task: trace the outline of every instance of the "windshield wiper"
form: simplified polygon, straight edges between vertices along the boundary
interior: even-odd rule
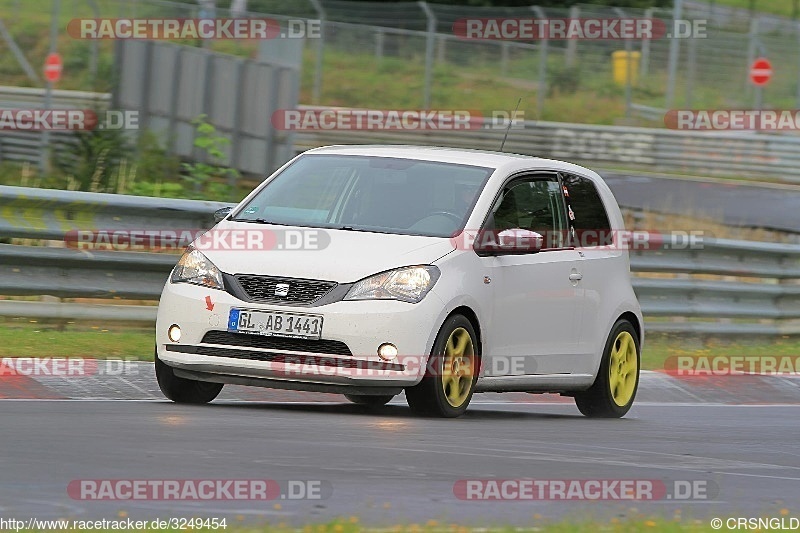
[[[346,225],[341,226],[335,226],[328,229],[333,229],[346,231],[365,232],[370,233],[391,234],[395,234],[393,231],[377,229],[378,228],[371,228],[357,227]]]
[[[342,231],[368,232],[380,232],[380,231],[364,228],[356,227],[348,225],[345,225],[341,226],[336,226],[330,229],[344,230]]]
[[[261,224],[276,225],[288,226],[291,224],[280,223],[272,221],[262,218],[251,219],[243,218],[234,218],[230,221],[240,222],[253,223]]]

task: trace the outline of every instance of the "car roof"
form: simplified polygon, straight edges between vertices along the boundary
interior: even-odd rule
[[[507,169],[516,168],[522,169],[531,168],[553,169],[576,172],[597,179],[598,175],[589,169],[567,162],[521,154],[472,149],[432,146],[400,145],[334,145],[312,149],[306,152],[310,154],[327,154],[406,158],[447,163],[457,163],[496,168],[506,167]]]
[[[480,166],[494,168],[494,175],[487,184],[491,187],[499,187],[509,175],[530,170],[546,170],[567,172],[583,176],[593,181],[605,205],[613,229],[624,229],[624,224],[620,210],[612,192],[603,179],[595,172],[585,167],[562,161],[519,154],[481,150],[432,146],[396,145],[336,145],[322,147],[310,150],[305,153],[404,158],[419,160]],[[488,206],[481,206],[481,209],[488,209]]]

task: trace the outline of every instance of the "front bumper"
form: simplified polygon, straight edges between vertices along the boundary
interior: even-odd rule
[[[184,283],[167,282],[161,296],[156,326],[157,353],[160,360],[183,373],[185,377],[214,381],[313,390],[310,386],[319,385],[316,391],[333,385],[336,389],[381,387],[400,388],[414,385],[422,379],[442,311],[442,302],[433,291],[419,304],[385,300],[373,301],[340,301],[316,307],[306,307],[250,303],[240,300],[228,293]],[[322,315],[322,339],[346,344],[351,354],[325,353],[324,348],[305,349],[263,348],[237,342],[237,345],[203,342],[204,336],[210,332],[226,331],[229,312],[233,308],[280,311]],[[376,348],[386,341],[398,347],[399,356],[388,363],[378,357]],[[172,324],[180,325],[182,334],[179,342],[170,341],[166,332]]]

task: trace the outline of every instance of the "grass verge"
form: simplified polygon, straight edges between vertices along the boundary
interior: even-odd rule
[[[149,330],[128,328],[117,326],[102,327],[96,326],[71,326],[67,328],[60,325],[43,322],[33,322],[5,321],[0,328],[0,357],[80,357],[103,358],[120,358],[142,360],[153,360],[154,334]]]
[[[78,325],[65,327],[61,325],[35,322],[6,321],[0,329],[0,357],[64,357],[119,358],[152,361],[154,338],[152,330],[134,329],[119,326],[97,327]],[[760,357],[771,356],[800,356],[800,338],[794,337],[731,341],[716,339],[660,334],[652,334],[647,336],[642,356],[642,368],[650,370],[662,369],[667,358],[677,356],[753,356]]]

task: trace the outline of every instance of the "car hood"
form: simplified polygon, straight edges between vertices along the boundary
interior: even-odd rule
[[[434,237],[376,233],[357,231],[320,229],[224,221],[211,230],[218,232],[221,242],[226,242],[221,233],[228,230],[251,232],[262,232],[265,236],[265,249],[244,249],[228,250],[224,246],[196,247],[222,271],[229,274],[249,274],[327,280],[343,283],[353,282],[374,274],[397,267],[420,264],[428,264],[456,249],[451,239]],[[297,243],[304,234],[316,236],[319,244],[308,249],[290,249],[277,243],[285,243],[282,236],[288,232],[292,233]],[[271,246],[272,234],[277,238],[276,246]]]

